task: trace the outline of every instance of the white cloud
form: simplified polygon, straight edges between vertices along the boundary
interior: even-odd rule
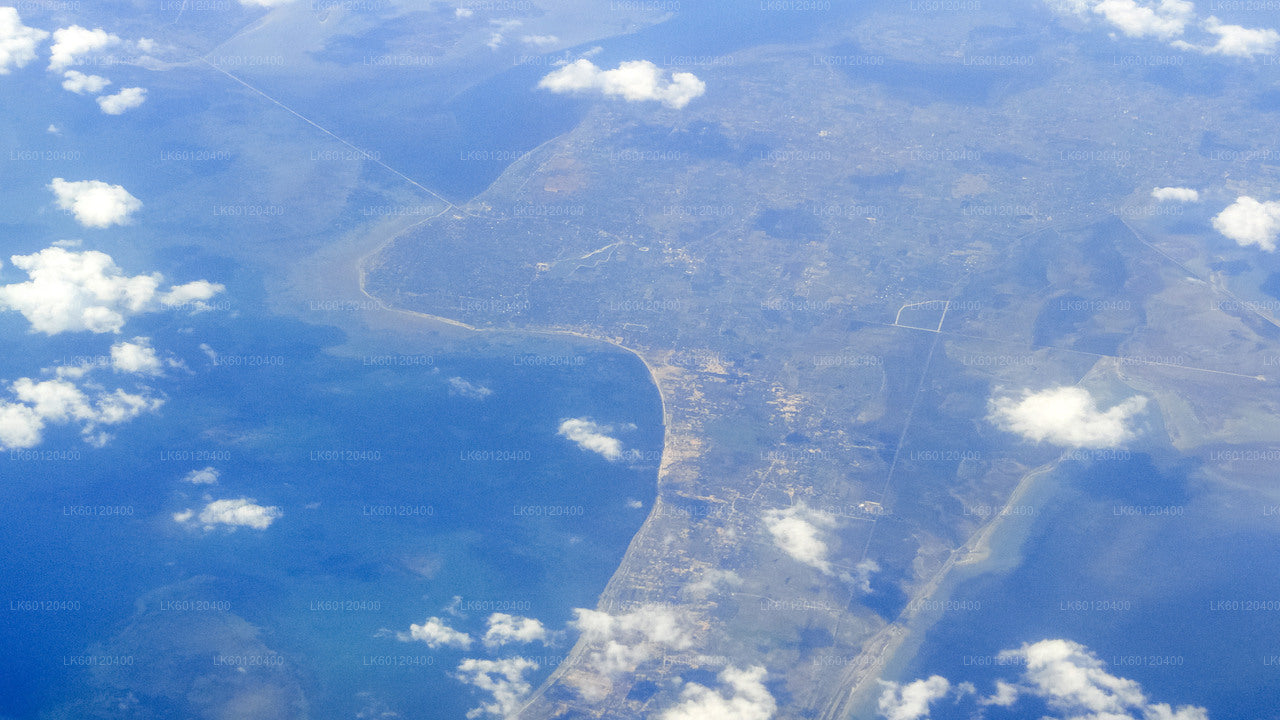
[[[511,643],[520,643],[541,642],[546,645],[548,638],[547,631],[541,622],[536,619],[512,615],[504,613],[494,613],[488,619],[488,628],[483,638],[484,645],[491,648]]]
[[[219,471],[211,466],[206,468],[190,471],[183,479],[184,482],[195,484],[203,484],[216,485],[220,476]]]
[[[0,7],[0,75],[10,74],[12,69],[24,67],[36,57],[36,49],[50,34],[46,31],[23,25],[18,11],[12,7]]]
[[[11,385],[11,390],[19,400],[31,406],[37,415],[48,421],[64,423],[74,420],[92,420],[96,414],[94,409],[88,398],[74,383],[60,379],[40,381],[29,378],[20,378]]]
[[[776,546],[794,560],[817,569],[824,574],[833,576],[834,572],[828,557],[829,548],[823,537],[823,529],[833,527],[835,522],[831,515],[813,512],[801,502],[784,510],[769,510],[764,515],[764,522]]]
[[[1104,412],[1098,409],[1095,400],[1087,389],[1071,386],[1064,386],[1036,392],[1027,391],[1020,400],[1005,397],[991,400],[989,419],[1004,430],[1015,433],[1035,442],[1046,441],[1056,445],[1081,448],[1107,448],[1119,446],[1132,438],[1134,433],[1128,423],[1145,407],[1146,399],[1139,396],[1131,397]]]
[[[682,690],[679,704],[658,715],[660,720],[768,720],[772,718],[777,708],[776,702],[762,681],[766,674],[765,668],[758,666],[740,669],[731,666],[723,670],[717,678],[727,687],[728,693],[711,689],[696,683],[688,683]]]
[[[642,60],[622,62],[619,67],[611,70],[602,70],[588,59],[579,59],[544,76],[537,86],[558,93],[597,91],[608,97],[619,97],[629,101],[658,101],[671,108],[678,109],[705,93],[705,83],[691,73],[678,71],[665,80],[661,70],[651,62]]]
[[[44,429],[50,424],[77,424],[85,441],[97,446],[103,445],[109,438],[100,428],[124,423],[144,413],[156,411],[164,402],[142,394],[128,393],[121,389],[109,390],[97,384],[77,385],[66,377],[79,378],[87,372],[87,368],[57,368],[55,379],[41,380],[26,377],[18,379],[8,386],[14,400],[0,400],[0,449],[19,449],[33,447],[42,442]]]
[[[526,35],[521,38],[523,43],[540,48],[544,48],[558,44],[560,41],[558,37],[553,35]]]
[[[474,11],[467,8],[460,7],[455,9],[455,18],[462,19],[470,18],[474,15]]]
[[[634,671],[639,665],[663,652],[683,650],[692,646],[691,623],[687,616],[672,607],[648,603],[622,615],[612,615],[605,612],[578,608],[574,609],[575,619],[569,624],[581,632],[580,639],[589,647],[572,677],[566,679],[583,697],[592,700],[600,700],[608,695],[616,678]]]
[[[1249,196],[1240,196],[1233,204],[1225,209],[1212,219],[1213,226],[1218,232],[1242,246],[1256,245],[1263,250],[1269,252],[1275,251],[1277,237],[1280,233],[1280,202],[1272,201],[1260,202]]]
[[[1199,194],[1197,190],[1183,187],[1157,187],[1152,190],[1151,195],[1156,201],[1193,202],[1199,202]]]
[[[999,665],[1022,668],[1016,684],[997,678],[994,691],[990,696],[974,698],[979,708],[971,715],[978,718],[986,715],[981,706],[1012,708],[1024,697],[1035,698],[1031,708],[1017,716],[1082,720],[1208,720],[1207,710],[1194,706],[1172,707],[1168,704],[1151,702],[1137,682],[1108,673],[1104,662],[1086,647],[1066,639],[1047,639],[998,653]],[[977,692],[971,683],[952,684],[942,676],[935,676],[905,684],[880,681],[885,690],[879,699],[880,714],[889,720],[922,720],[929,717],[931,704],[953,693],[958,701]],[[1046,706],[1053,714],[1045,714],[1041,709]]]
[[[864,594],[870,594],[872,590],[870,584],[871,576],[881,569],[878,563],[874,560],[867,558],[855,565],[854,572],[849,579],[857,590]]]
[[[1125,35],[1131,37],[1154,37],[1162,39],[1169,39],[1181,35],[1190,21],[1194,19],[1194,4],[1186,0],[1155,0],[1151,2],[1139,2],[1135,0],[1102,0],[1093,4],[1092,12],[1101,16]]]
[[[127,87],[112,95],[101,96],[96,99],[102,112],[109,115],[119,115],[127,111],[138,107],[145,102],[147,92],[145,88],[137,87]]]
[[[537,662],[520,657],[513,657],[499,660],[465,659],[459,664],[455,677],[460,680],[493,695],[493,702],[484,704],[467,712],[467,718],[476,718],[486,715],[506,719],[514,719],[531,691],[531,686],[523,677],[524,673],[538,668]]]
[[[983,705],[988,705],[1000,707],[1010,707],[1015,704],[1018,698],[1019,690],[1017,686],[1002,680],[996,680],[996,691],[993,695],[983,698],[978,701]]]
[[[138,337],[131,341],[123,341],[113,344],[110,350],[112,368],[119,372],[158,375],[163,371],[164,364],[157,355],[154,349],[149,346],[149,338]]]
[[[110,391],[98,385],[79,386],[63,377],[49,380],[19,378],[9,386],[18,404],[0,400],[0,439],[7,450],[40,444],[44,427],[48,424],[78,424],[85,441],[97,446],[104,444],[110,437],[98,429],[102,426],[120,425],[144,413],[156,411],[164,402],[141,394],[128,393],[121,389]],[[72,375],[77,377],[84,372],[76,368]],[[65,368],[58,368],[60,377]]]
[[[26,272],[30,279],[26,282],[0,285],[0,307],[21,312],[32,325],[32,330],[51,335],[68,331],[119,332],[128,317],[161,308],[209,298],[223,290],[223,286],[200,280],[160,292],[163,277],[159,274],[125,276],[109,255],[96,251],[75,252],[53,246],[31,255],[10,257],[14,266]]]
[[[708,567],[703,573],[699,580],[686,586],[686,592],[696,596],[705,596],[723,587],[734,587],[742,584],[742,579],[736,572],[712,567]]]
[[[1270,28],[1248,28],[1238,25],[1224,23],[1213,15],[1200,22],[1201,29],[1216,38],[1212,43],[1206,44],[1181,39],[1188,27],[1196,18],[1194,4],[1188,0],[1047,0],[1048,4],[1063,13],[1083,18],[1091,14],[1099,16],[1125,36],[1139,38],[1150,37],[1167,41],[1174,48],[1211,55],[1251,58],[1257,55],[1274,53],[1280,44],[1280,33]]]
[[[584,450],[598,453],[610,461],[614,461],[622,458],[622,443],[618,440],[605,434],[612,431],[612,427],[599,425],[589,420],[580,418],[562,420],[557,434],[574,442]]]
[[[103,228],[127,223],[131,214],[142,207],[142,203],[119,185],[112,185],[98,180],[69,182],[61,178],[54,178],[48,187],[55,195],[59,207],[72,213],[82,226],[94,228]]]
[[[24,404],[0,401],[0,449],[8,450],[29,448],[38,445],[42,439],[42,434],[45,424],[43,419],[30,407]]]
[[[278,507],[258,505],[253,499],[241,497],[234,499],[224,499],[208,502],[196,518],[207,532],[222,526],[230,530],[245,527],[260,530],[265,529],[284,514]],[[174,515],[175,522],[189,522],[194,513],[191,509]]]
[[[944,697],[950,692],[951,684],[946,678],[935,675],[928,678],[901,685],[897,683],[881,681],[885,688],[878,701],[878,712],[888,720],[919,720],[929,717],[930,712],[929,707],[931,703]]]
[[[1208,720],[1207,710],[1199,707],[1185,706],[1174,709],[1165,703],[1150,703],[1137,682],[1108,673],[1104,663],[1087,648],[1070,640],[1048,639],[999,653],[1000,660],[1025,663],[1022,685],[1017,688],[1017,694],[1028,694],[1045,701],[1049,707],[1078,720],[1122,720],[1141,718],[1155,720]],[[1012,705],[1015,691],[1001,686],[996,696]]]
[[[225,289],[223,285],[203,280],[198,280],[181,285],[173,287],[157,296],[161,305],[168,307],[189,306],[193,312],[199,312],[211,309],[205,302]]]
[[[110,80],[102,76],[85,74],[75,70],[67,70],[64,74],[64,80],[61,86],[66,90],[79,94],[96,94],[110,84]]]
[[[121,44],[119,37],[100,28],[90,30],[77,25],[54,30],[49,69],[59,71],[78,63],[85,57],[107,48]]]
[[[1234,57],[1251,58],[1257,55],[1274,53],[1280,42],[1280,33],[1270,28],[1248,28],[1238,25],[1222,23],[1217,17],[1211,16],[1203,22],[1203,29],[1218,37],[1212,45],[1202,45],[1181,41],[1172,43],[1176,48],[1210,54]]]
[[[492,394],[492,390],[484,385],[474,384],[460,377],[451,377],[447,380],[450,395],[460,396],[472,399],[483,399]]]
[[[439,617],[430,617],[421,624],[411,624],[409,633],[399,633],[398,638],[403,641],[422,641],[433,649],[441,647],[456,647],[462,649],[470,648],[473,639],[466,633],[455,630],[447,625]]]

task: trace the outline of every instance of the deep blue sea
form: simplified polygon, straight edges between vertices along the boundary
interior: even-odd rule
[[[1107,664],[1110,673],[1139,681],[1151,702],[1203,706],[1213,718],[1277,718],[1275,697],[1241,690],[1274,686],[1277,670],[1275,628],[1280,609],[1280,577],[1273,570],[1280,561],[1280,543],[1259,519],[1262,509],[1242,503],[1237,511],[1253,516],[1225,535],[1219,522],[1206,522],[1209,500],[1194,480],[1193,464],[1162,465],[1143,453],[1104,461],[1067,463],[1037,491],[1044,493],[1021,549],[1021,562],[1012,572],[972,575],[953,584],[947,610],[929,631],[920,650],[901,677],[902,681],[939,674],[955,682],[973,681],[980,693],[990,694],[997,678],[1016,682],[1020,669],[993,661],[1000,651],[1049,638],[1065,638],[1086,646]],[[969,718],[973,703],[936,703],[934,718]],[[1038,710],[1025,701],[1009,712],[988,707],[988,718],[1038,716]]]
[[[303,689],[315,717],[354,717],[358,711],[380,706],[408,717],[460,717],[477,703],[469,690],[448,676],[463,656],[487,656],[478,644],[468,653],[397,640],[393,634],[435,615],[479,639],[493,610],[538,618],[551,630],[561,630],[575,607],[592,607],[652,503],[662,431],[659,399],[641,362],[628,354],[566,346],[562,356],[476,346],[474,353],[385,353],[372,346],[363,357],[338,357],[324,351],[343,337],[338,331],[246,309],[232,321],[223,313],[136,320],[129,327],[180,357],[187,367],[153,383],[168,398],[160,412],[121,426],[109,446],[95,450],[71,431],[48,432],[41,458],[15,452],[3,460],[0,534],[5,622],[0,627],[0,716],[29,717],[112,688],[162,696],[164,684],[194,681],[215,652],[230,652],[217,641],[231,614],[252,624],[266,653]],[[172,513],[203,506],[205,492],[216,498],[249,497],[284,514],[266,530],[191,530],[171,520]],[[559,422],[581,416],[615,428],[613,435],[646,460],[610,462],[556,435]],[[133,671],[149,662],[158,634],[187,634],[193,665],[168,674]],[[75,342],[19,334],[28,357],[73,357]],[[130,659],[134,667],[90,669],[74,665],[84,656]],[[181,480],[190,471],[207,467],[220,471],[217,486],[196,486]],[[563,636],[554,647],[524,646],[505,653],[555,657],[569,648]],[[457,394],[450,377],[490,391],[484,398]],[[201,342],[217,351],[217,365],[198,347]],[[8,378],[20,372],[9,357]]]

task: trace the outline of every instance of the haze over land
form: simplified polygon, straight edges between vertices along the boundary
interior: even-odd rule
[[[3,714],[19,717],[401,717],[596,718],[1265,717],[1275,681],[1269,627],[1276,498],[1280,198],[1273,159],[1280,35],[1258,9],[1175,0],[753,4],[272,2],[246,0],[136,8],[33,4],[0,10],[0,75],[14,188],[0,218],[13,240],[0,271],[0,321],[17,349],[2,365],[0,443],[9,454],[13,647]]]

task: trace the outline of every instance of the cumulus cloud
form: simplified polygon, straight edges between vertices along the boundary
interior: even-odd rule
[[[1260,202],[1249,196],[1240,196],[1233,204],[1225,209],[1212,219],[1212,225],[1218,232],[1242,246],[1256,245],[1263,250],[1269,252],[1275,251],[1277,237],[1280,233],[1280,202],[1272,201]]]
[[[80,224],[86,227],[101,228],[124,224],[129,221],[129,215],[142,207],[142,203],[119,185],[113,185],[97,180],[70,182],[60,178],[54,178],[48,187],[55,195],[59,207],[72,213]]]
[[[667,605],[643,605],[628,613],[616,615],[594,610],[574,608],[575,618],[570,624],[581,633],[580,638],[589,648],[572,676],[566,679],[585,699],[597,701],[607,696],[618,677],[634,672],[639,665],[663,652],[684,650],[692,646],[691,622],[685,614]]]
[[[207,467],[202,469],[192,470],[182,479],[185,482],[199,485],[202,484],[217,485],[220,475],[219,471],[212,467]]]
[[[0,449],[7,450],[31,448],[41,443],[44,420],[30,407],[24,404],[0,401]]]
[[[105,445],[111,437],[101,428],[123,424],[144,413],[157,411],[164,401],[151,396],[148,388],[140,388],[138,392],[128,392],[121,388],[111,389],[87,377],[106,364],[88,362],[78,365],[47,368],[42,371],[50,379],[19,378],[8,385],[10,399],[0,398],[0,449],[19,449],[33,447],[42,442],[44,429],[50,425],[77,425],[84,440],[97,447]]]
[[[983,705],[1002,707],[1010,707],[1017,702],[1019,691],[1019,687],[1004,680],[998,679],[996,682],[996,691],[990,696],[981,698],[979,702]]]
[[[102,427],[122,424],[144,413],[156,411],[164,402],[144,394],[129,393],[121,389],[109,390],[97,384],[78,385],[65,377],[62,370],[71,370],[66,375],[80,378],[85,372],[84,368],[57,368],[55,379],[39,380],[27,377],[17,379],[8,386],[14,400],[0,400],[0,446],[4,449],[19,449],[33,447],[41,442],[45,426],[52,424],[77,424],[85,441],[100,447],[109,440],[109,436],[101,431]]]
[[[110,350],[112,368],[118,372],[158,375],[163,371],[164,364],[157,355],[154,349],[150,347],[148,338],[138,337],[131,341],[123,341],[113,344]]]
[[[868,558],[861,561],[854,567],[854,571],[849,577],[849,579],[857,590],[864,594],[869,594],[872,592],[870,583],[872,575],[881,569],[878,563],[874,560]]]
[[[1166,41],[1174,48],[1210,55],[1251,58],[1257,55],[1274,53],[1280,44],[1280,32],[1267,28],[1248,28],[1238,25],[1224,23],[1215,16],[1210,16],[1199,23],[1199,27],[1210,36],[1216,36],[1212,42],[1198,42],[1182,39],[1196,18],[1194,4],[1188,0],[1047,0],[1050,5],[1061,12],[1079,17],[1098,16],[1125,36],[1137,38],[1153,38]]]
[[[10,74],[12,69],[24,67],[36,58],[36,49],[50,34],[46,31],[23,25],[18,11],[12,7],[0,7],[0,75]]]
[[[110,84],[110,80],[102,76],[85,74],[75,70],[66,70],[62,84],[64,89],[77,94],[96,94]]]
[[[103,50],[121,44],[121,38],[100,28],[90,30],[77,25],[54,30],[49,66],[50,70],[59,71],[81,62],[83,58],[90,56]]]
[[[547,642],[548,638],[547,630],[540,621],[536,619],[512,615],[504,613],[494,613],[488,619],[488,628],[483,638],[484,645],[491,648],[513,643]]]
[[[1173,707],[1166,703],[1152,702],[1137,682],[1108,672],[1105,663],[1086,647],[1066,639],[1046,639],[998,654],[1001,666],[1022,668],[1016,683],[997,678],[992,695],[975,698],[978,706],[1013,708],[1022,698],[1033,698],[1032,706],[1019,715],[1076,720],[1208,720],[1207,710],[1196,706]],[[958,703],[965,697],[977,694],[970,682],[953,685],[943,677],[935,675],[928,678],[904,684],[880,681],[885,688],[879,700],[880,715],[890,720],[920,720],[928,718],[931,704],[953,693]],[[979,718],[985,712],[978,708],[972,715]],[[1052,714],[1042,712],[1046,705]]]
[[[1063,386],[1036,392],[1026,391],[1021,399],[1001,398],[991,400],[989,420],[1004,430],[1018,434],[1029,440],[1076,448],[1109,448],[1121,445],[1133,437],[1130,421],[1145,407],[1146,399],[1139,396],[1129,398],[1105,411],[1099,410],[1095,400],[1087,389],[1071,386]]]
[[[157,296],[159,303],[163,306],[171,308],[178,307],[188,307],[194,312],[203,312],[211,307],[205,302],[225,289],[223,285],[203,280],[198,280],[169,288]]]
[[[489,388],[483,385],[472,383],[460,377],[450,377],[447,381],[449,388],[449,394],[474,399],[483,399],[491,395],[493,391]]]
[[[211,500],[196,514],[193,509],[173,514],[174,521],[181,523],[191,523],[193,515],[206,531],[211,531],[221,526],[232,531],[244,527],[260,530],[266,529],[276,520],[284,515],[279,507],[258,505],[252,498],[242,498]]]
[[[572,441],[584,450],[598,453],[610,461],[615,461],[621,458],[623,454],[622,442],[606,434],[612,431],[611,427],[599,425],[589,420],[581,418],[572,418],[561,421],[557,434]]]
[[[1218,38],[1211,44],[1196,44],[1183,41],[1175,41],[1172,45],[1181,49],[1195,51],[1207,54],[1246,58],[1251,58],[1257,55],[1274,53],[1280,43],[1280,33],[1270,28],[1248,28],[1238,25],[1222,23],[1217,17],[1211,16],[1203,22],[1203,29]]]
[[[729,666],[719,674],[718,679],[725,686],[725,690],[714,690],[696,683],[688,683],[681,691],[680,703],[659,715],[659,720],[770,720],[777,708],[776,701],[762,682],[766,674],[765,668],[758,666],[742,669]]]
[[[1002,687],[998,690],[1006,695],[1002,699],[1012,705],[1018,695],[1030,695],[1045,701],[1048,706],[1068,717],[1084,720],[1124,720],[1140,718],[1167,720],[1207,720],[1208,715],[1204,707],[1182,706],[1175,709],[1164,703],[1150,703],[1138,682],[1108,673],[1105,663],[1087,648],[1070,640],[1047,639],[1000,653],[999,659],[1025,665],[1021,684],[1015,688]]]
[[[433,649],[441,647],[454,647],[467,650],[472,644],[472,638],[464,632],[455,630],[447,625],[439,617],[430,617],[421,624],[411,624],[409,633],[399,633],[398,638],[403,641],[422,641]]]
[[[145,102],[147,92],[145,88],[137,87],[124,88],[115,94],[98,97],[96,100],[102,112],[109,115],[120,115],[127,111],[138,107]]]
[[[1194,4],[1187,0],[1155,0],[1151,2],[1139,2],[1135,0],[1102,0],[1093,4],[1091,10],[1127,36],[1132,37],[1152,37],[1168,39],[1181,35],[1194,17]]]
[[[888,720],[919,720],[930,717],[930,704],[945,697],[951,691],[951,683],[944,677],[935,675],[925,679],[918,680],[902,685],[897,683],[881,681],[885,688],[878,700],[878,712]]]
[[[1197,190],[1183,187],[1157,187],[1152,190],[1151,194],[1152,198],[1158,201],[1189,202],[1199,202],[1199,194]]]
[[[560,41],[558,37],[553,35],[525,35],[520,39],[523,43],[540,48],[544,48],[558,44]]]
[[[68,331],[119,332],[128,317],[162,308],[206,300],[224,290],[223,286],[201,280],[161,291],[163,277],[159,273],[131,276],[124,275],[109,255],[96,251],[76,252],[57,247],[50,247],[31,255],[10,257],[14,266],[26,272],[30,279],[26,282],[0,285],[0,308],[21,312],[31,324],[32,330],[50,335]]]
[[[765,513],[764,521],[776,547],[798,562],[815,568],[827,575],[833,575],[834,571],[828,558],[829,548],[823,537],[823,530],[833,527],[835,522],[831,515],[811,511],[803,502],[783,510],[770,510]]]
[[[465,659],[459,665],[455,674],[456,678],[481,690],[491,693],[493,700],[467,712],[467,719],[488,716],[507,719],[515,717],[532,689],[524,677],[525,672],[538,669],[538,663],[520,656],[498,660],[476,659]]]
[[[716,591],[721,588],[734,587],[742,584],[742,579],[735,571],[709,567],[703,573],[700,579],[686,586],[686,591],[692,595],[702,597]]]
[[[689,72],[674,72],[669,79],[663,77],[664,73],[652,62],[643,60],[622,62],[616,69],[603,70],[589,60],[581,58],[548,74],[540,80],[538,87],[557,93],[584,92],[594,91],[609,97],[616,97],[631,101],[658,101],[670,108],[677,109],[682,108],[695,98],[705,94],[705,83]]]

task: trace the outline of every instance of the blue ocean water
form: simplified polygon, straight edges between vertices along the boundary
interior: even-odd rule
[[[11,550],[0,559],[6,621],[0,628],[0,716],[30,717],[105,693],[133,691],[150,711],[184,709],[164,688],[199,683],[233,615],[257,629],[257,653],[277,656],[317,717],[350,717],[369,708],[391,709],[406,717],[460,717],[477,702],[470,691],[448,675],[463,656],[489,656],[478,643],[469,654],[394,638],[432,615],[479,639],[493,610],[538,618],[551,630],[561,629],[575,607],[592,607],[652,503],[662,428],[659,399],[641,362],[626,353],[569,347],[551,364],[511,343],[448,354],[379,352],[343,358],[324,351],[343,338],[337,330],[264,314],[249,307],[233,320],[224,313],[135,319],[130,328],[180,356],[187,369],[152,382],[168,398],[161,411],[120,427],[106,448],[90,448],[71,429],[49,431],[39,457],[17,452],[5,458],[0,543]],[[208,531],[181,526],[170,515],[202,505],[211,498],[249,497],[284,514],[265,530]],[[561,420],[581,416],[614,428],[612,434],[646,460],[610,462],[556,435]],[[188,633],[194,666],[143,673],[154,638]],[[19,339],[37,357],[53,357],[67,339],[25,335]],[[194,486],[181,478],[208,465],[221,473],[217,486]],[[563,637],[557,645],[516,647],[508,653],[555,657],[569,647]],[[131,658],[132,668],[76,666],[85,658]],[[470,396],[458,393],[450,378],[470,382]],[[198,347],[201,342],[218,353],[217,365]],[[33,372],[6,366],[7,377]]]
[[[1001,651],[1049,638],[1066,638],[1087,647],[1108,665],[1108,672],[1138,681],[1152,702],[1205,706],[1211,717],[1278,718],[1273,696],[1265,692],[1241,692],[1241,688],[1275,687],[1275,636],[1267,631],[1280,609],[1280,577],[1269,571],[1280,559],[1276,535],[1257,523],[1242,523],[1235,533],[1224,534],[1206,519],[1204,498],[1197,492],[1193,464],[1155,462],[1147,455],[1064,465],[1051,480],[1047,500],[1040,506],[1021,549],[1021,563],[1010,572],[972,576],[953,584],[949,608],[927,634],[922,647],[901,677],[904,681],[939,673],[953,682],[973,682],[981,693],[992,692],[996,678],[1015,682],[1020,669],[994,660]],[[971,703],[936,705],[934,718],[970,717]],[[1038,709],[1024,702],[1008,712],[988,707],[987,717],[1028,717]]]

